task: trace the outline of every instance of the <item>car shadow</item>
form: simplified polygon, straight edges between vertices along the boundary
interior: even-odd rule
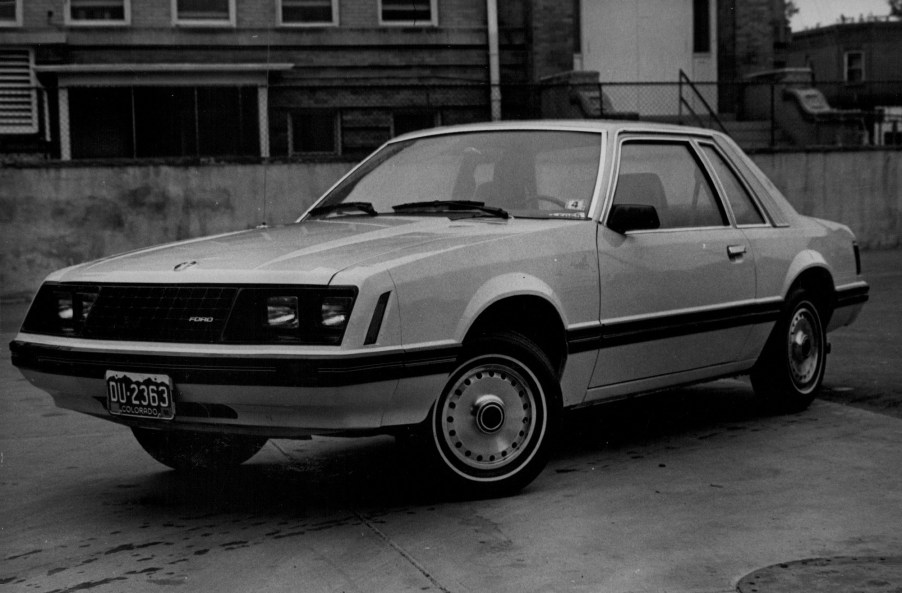
[[[562,460],[588,452],[609,449],[613,450],[651,444],[698,431],[736,430],[738,426],[770,417],[763,411],[747,380],[731,379],[657,392],[643,396],[605,403],[568,412],[563,421],[560,441],[555,458]]]
[[[311,441],[272,441],[260,456],[228,472],[188,474],[162,469],[143,478],[131,489],[118,490],[120,504],[188,513],[234,513],[254,509],[255,514],[265,516],[293,515],[299,512],[328,514],[343,509],[377,510],[420,507],[462,500],[462,494],[443,487],[430,468],[425,442],[405,441],[402,445],[389,436],[358,439],[315,439]],[[561,471],[571,460],[602,453],[620,454],[636,447],[651,447],[697,433],[709,437],[713,432],[751,429],[763,419],[749,386],[741,381],[723,381],[712,384],[678,389],[571,412],[562,419],[560,437],[546,472]],[[533,484],[522,495],[542,486]]]

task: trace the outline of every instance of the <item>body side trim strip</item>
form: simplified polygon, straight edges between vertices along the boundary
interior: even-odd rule
[[[604,322],[596,326],[567,331],[567,341],[570,353],[574,353],[644,342],[750,325],[772,322],[777,319],[782,309],[783,299],[770,299],[762,301],[742,303],[725,307],[634,318]]]

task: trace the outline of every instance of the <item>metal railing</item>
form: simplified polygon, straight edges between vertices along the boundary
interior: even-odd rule
[[[726,129],[715,111],[685,72],[681,68],[679,71],[679,113],[680,123],[682,123],[683,113],[684,108],[692,115],[698,125],[706,126],[705,119],[698,112],[693,104],[699,103],[704,107],[706,116],[711,121],[715,123],[720,131],[727,133]]]

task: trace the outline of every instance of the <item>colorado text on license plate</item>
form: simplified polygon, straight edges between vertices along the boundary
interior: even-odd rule
[[[174,416],[175,410],[171,377],[164,375],[148,374],[114,371],[110,370],[106,372],[107,397],[108,409],[111,414],[125,416],[166,420],[171,420]]]

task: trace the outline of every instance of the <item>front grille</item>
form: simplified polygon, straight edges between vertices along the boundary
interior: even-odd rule
[[[106,285],[101,287],[99,294],[84,323],[84,336],[98,339],[124,339],[144,341],[196,342],[219,342],[238,290],[230,287],[202,286]]]
[[[346,325],[328,326],[323,321],[323,312],[339,300],[345,303],[349,313],[357,294],[357,288],[346,286],[331,287],[298,285],[218,285],[100,284],[47,282],[41,287],[23,323],[22,332],[80,338],[132,341],[194,343],[341,345]],[[268,325],[268,299],[287,296],[299,304],[296,325],[282,328]]]

